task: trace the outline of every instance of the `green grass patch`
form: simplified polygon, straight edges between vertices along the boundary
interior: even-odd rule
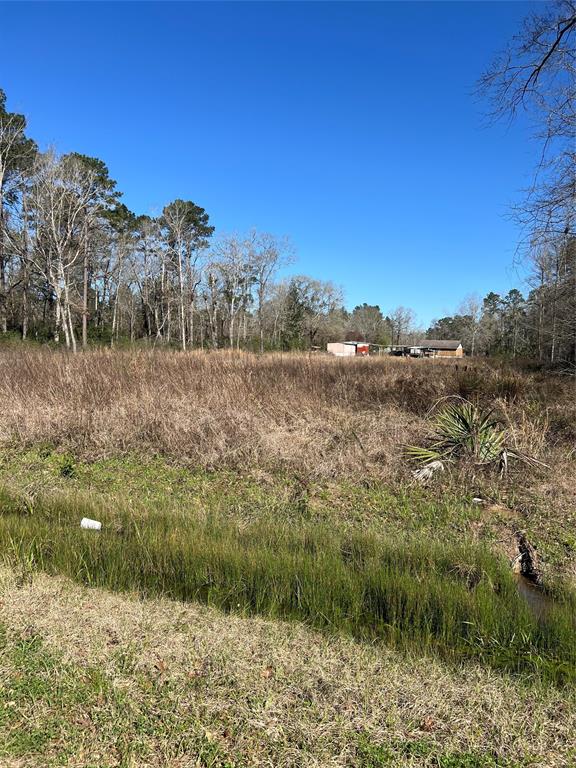
[[[9,635],[4,627],[0,626],[0,667],[7,672],[0,685],[0,764],[7,758],[37,759],[41,766],[63,766],[82,758],[86,768],[126,767],[146,763],[149,756],[160,750],[167,760],[189,759],[200,768],[239,768],[243,763],[227,759],[218,744],[207,738],[205,731],[193,708],[178,705],[185,693],[169,681],[160,681],[142,674],[132,674],[130,689],[118,684],[127,674],[125,660],[119,658],[112,670],[105,672],[96,667],[64,663],[59,655],[45,647],[40,636],[28,631],[18,635]]]
[[[364,640],[381,640],[396,647],[436,653],[446,659],[473,659],[507,670],[560,683],[576,681],[576,649],[573,642],[576,599],[572,593],[560,591],[553,607],[541,621],[534,616],[518,593],[508,563],[477,546],[436,541],[428,537],[390,537],[347,531],[320,522],[261,519],[240,524],[218,515],[195,516],[188,511],[152,512],[142,515],[118,504],[94,508],[78,497],[38,497],[32,502],[5,494],[0,500],[0,551],[19,566],[24,580],[37,568],[53,574],[63,574],[88,585],[123,591],[137,591],[144,596],[161,595],[184,601],[197,601],[228,611],[303,621],[322,630],[347,633]],[[78,523],[83,516],[96,517],[104,522],[102,532],[82,531]]]
[[[88,494],[106,504],[107,500],[147,512],[159,509],[185,510],[195,515],[211,514],[229,518],[240,524],[251,523],[258,519],[274,519],[326,523],[340,529],[369,530],[379,534],[398,531],[443,531],[443,536],[457,540],[470,522],[478,519],[481,511],[467,495],[445,492],[440,499],[418,486],[390,486],[381,482],[355,483],[343,478],[333,482],[305,482],[291,473],[257,476],[221,469],[211,472],[198,468],[190,468],[161,456],[128,455],[83,461],[45,444],[23,451],[0,451],[0,485],[18,494],[33,496],[38,492]]]
[[[416,765],[425,760],[425,764],[431,768],[521,768],[520,763],[496,756],[488,752],[474,751],[446,751],[429,740],[398,740],[383,744],[375,744],[364,737],[359,740],[357,754],[360,768],[386,768],[411,761]]]

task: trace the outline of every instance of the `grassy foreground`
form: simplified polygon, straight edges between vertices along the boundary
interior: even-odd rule
[[[569,590],[560,591],[544,617],[535,617],[518,593],[508,562],[477,546],[425,540],[414,537],[387,539],[372,533],[346,532],[316,523],[261,519],[241,526],[219,517],[195,518],[189,513],[153,511],[143,516],[113,503],[109,509],[97,509],[104,526],[102,532],[80,531],[79,519],[96,515],[96,509],[79,498],[39,497],[32,503],[4,494],[0,499],[0,547],[24,573],[36,568],[54,574],[63,574],[89,585],[205,603],[224,611],[300,620],[319,628],[350,634],[360,639],[384,641],[393,646],[418,649],[452,659],[474,658],[494,666],[560,683],[576,681],[576,648],[574,644],[576,596]]]
[[[96,351],[76,356],[14,349],[0,354],[0,452],[0,746],[0,765],[15,768],[54,766],[168,766],[172,767],[309,766],[472,768],[574,766],[576,565],[574,461],[576,407],[571,380],[474,361],[464,370],[446,361],[340,360],[322,357]],[[496,412],[513,446],[543,462],[536,467],[512,466],[506,478],[472,465],[441,474],[424,487],[414,483],[402,446],[425,441],[429,409],[455,394]],[[518,592],[509,564],[517,553],[518,530],[535,546],[549,601],[543,615],[535,616]],[[103,521],[101,533],[80,531],[83,515]]]
[[[65,765],[74,768],[150,767],[156,768],[242,768],[262,765],[277,768],[374,768],[415,766],[433,768],[567,768],[575,762],[576,699],[574,691],[531,685],[471,663],[456,669],[432,659],[396,653],[386,648],[311,631],[299,624],[228,615],[199,605],[124,596],[36,573],[25,582],[0,568],[0,764],[6,768],[48,768]]]
[[[403,451],[405,444],[422,445],[429,428],[426,417],[435,404],[453,396],[465,397],[484,409],[492,409],[508,430],[511,446],[543,462],[547,468],[528,468],[511,463],[509,476],[501,482],[493,474],[476,470],[439,477],[427,489],[431,517],[442,516],[435,526],[442,539],[453,531],[451,522],[459,526],[459,536],[475,537],[469,520],[457,520],[449,508],[461,509],[463,499],[479,496],[505,506],[518,529],[525,529],[542,555],[543,563],[576,579],[576,489],[573,481],[576,433],[576,401],[572,378],[533,373],[486,361],[406,360],[395,358],[340,359],[314,355],[184,354],[172,351],[95,350],[77,357],[42,349],[0,349],[0,401],[9,405],[0,410],[0,473],[12,487],[12,473],[28,493],[55,481],[48,469],[61,462],[60,470],[80,486],[102,488],[106,474],[115,494],[143,496],[150,489],[149,505],[167,495],[183,499],[190,484],[186,470],[225,478],[224,482],[209,483],[208,492],[223,491],[220,506],[228,516],[236,514],[238,477],[251,476],[259,498],[266,484],[272,486],[272,495],[284,479],[317,510],[329,485],[332,510],[324,503],[323,517],[364,526],[383,523],[381,500],[411,491],[410,468]],[[493,513],[485,515],[481,527],[495,529]],[[46,461],[29,455],[36,450],[50,456]],[[368,486],[377,486],[383,493],[366,492]],[[413,520],[404,514],[398,528]]]

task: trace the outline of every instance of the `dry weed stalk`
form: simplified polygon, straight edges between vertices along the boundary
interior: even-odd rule
[[[140,451],[161,453],[199,467],[247,469],[305,468],[318,477],[350,476],[369,473],[381,477],[403,473],[401,444],[414,441],[423,431],[425,413],[437,399],[458,394],[468,373],[457,370],[451,361],[414,361],[386,358],[349,360],[303,354],[188,353],[166,350],[96,350],[76,356],[40,349],[11,349],[0,352],[0,400],[7,405],[0,413],[0,443],[21,447],[43,443],[88,458]],[[476,397],[491,402],[499,386],[496,372],[487,377],[475,377]],[[529,391],[540,384],[525,375],[519,388]]]

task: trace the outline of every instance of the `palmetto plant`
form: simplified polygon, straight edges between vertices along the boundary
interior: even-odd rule
[[[483,411],[468,400],[448,405],[432,417],[432,432],[428,446],[407,446],[406,454],[424,466],[414,474],[419,479],[428,479],[435,471],[445,469],[445,464],[468,461],[476,465],[487,465],[498,464],[502,474],[506,473],[509,458],[517,458],[532,464],[543,464],[507,445],[507,431],[500,424],[493,411]]]

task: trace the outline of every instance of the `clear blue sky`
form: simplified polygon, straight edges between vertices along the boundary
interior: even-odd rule
[[[104,159],[124,194],[124,202],[138,213],[156,213],[174,197],[188,198],[205,207],[218,231],[257,229],[290,235],[299,254],[295,270],[342,285],[349,308],[363,301],[389,309],[401,304],[414,308],[423,323],[452,311],[467,292],[505,292],[520,281],[512,265],[519,232],[505,214],[529,181],[536,154],[526,124],[486,126],[481,106],[472,94],[476,79],[514,32],[532,5],[522,2],[272,3],[43,3],[0,3],[0,85],[7,93],[9,107],[29,117],[29,133],[44,147],[50,143],[63,152],[74,150]]]

